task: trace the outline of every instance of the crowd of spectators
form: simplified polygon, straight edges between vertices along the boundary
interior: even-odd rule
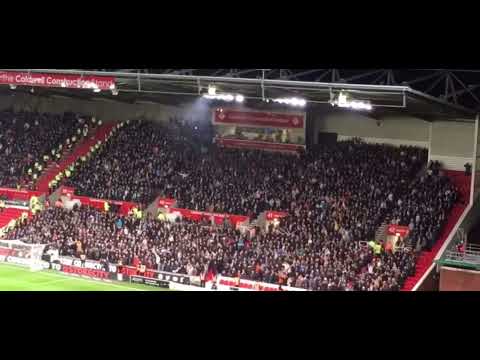
[[[426,163],[427,150],[414,147],[368,144],[355,140],[319,147],[314,152],[291,155],[248,150],[221,149],[211,145],[197,126],[172,122],[167,128],[145,121],[129,121],[121,128],[86,162],[67,181],[79,194],[112,200],[134,201],[146,205],[159,195],[176,199],[178,206],[190,209],[249,215],[254,218],[264,210],[281,210],[289,214],[278,227],[257,234],[251,238],[229,227],[212,227],[209,223],[165,222],[153,219],[138,219],[82,207],[70,211],[51,207],[7,236],[42,243],[59,249],[62,255],[86,254],[87,258],[131,265],[137,259],[150,268],[198,276],[211,268],[223,275],[318,290],[399,290],[407,277],[414,274],[417,250],[432,247],[457,197],[456,189],[434,164],[425,173],[421,171]],[[396,251],[386,250],[377,251],[368,245],[384,220],[411,227],[410,247]]]
[[[377,252],[365,243],[374,238],[375,231],[386,217],[399,224],[408,224],[412,231],[412,242],[428,247],[432,245],[440,228],[456,198],[456,191],[446,177],[429,172],[423,176],[416,176],[425,162],[425,151],[412,147],[397,148],[384,145],[370,145],[355,141],[348,141],[322,149],[318,153],[301,155],[293,165],[288,166],[286,155],[228,150],[224,152],[216,151],[210,155],[214,159],[222,156],[241,159],[239,164],[231,162],[232,171],[241,171],[243,159],[252,156],[250,160],[271,158],[265,165],[276,163],[269,175],[257,168],[249,175],[256,180],[264,178],[264,182],[255,184],[262,189],[270,189],[261,195],[276,193],[272,189],[282,191],[272,203],[264,196],[268,208],[287,210],[290,215],[277,227],[250,238],[233,229],[185,222],[171,223],[150,219],[125,218],[88,208],[80,208],[70,212],[57,208],[47,210],[8,236],[34,242],[43,242],[60,249],[62,254],[76,256],[84,252],[91,259],[130,264],[137,258],[149,268],[198,276],[213,267],[215,271],[223,275],[318,290],[399,290],[406,278],[415,272],[416,248]],[[140,128],[149,124],[135,123]],[[232,187],[229,191],[234,192],[239,189]]]
[[[321,197],[332,191],[354,192],[363,186],[375,187],[371,192],[377,197],[385,191],[396,191],[403,186],[424,161],[425,153],[416,148],[396,148],[387,146],[360,144],[353,142],[343,142],[334,147],[326,147],[318,154],[285,155],[258,151],[220,149],[214,146],[198,147],[192,135],[196,131],[185,131],[185,126],[165,128],[144,121],[131,121],[119,131],[69,180],[68,185],[75,187],[80,194],[100,198],[138,202],[146,205],[159,195],[176,199],[178,206],[196,210],[203,210],[242,215],[257,215],[265,210],[289,210],[297,195],[301,197],[306,193],[314,193]]]
[[[448,177],[433,174],[429,173],[417,179],[411,184],[410,191],[402,196],[397,201],[397,205],[392,214],[392,223],[410,227],[410,233],[409,238],[411,246],[420,249],[431,249],[437,239],[442,227],[447,221],[449,212],[457,200],[458,194],[453,184],[449,181]]]
[[[77,133],[82,127],[85,120],[73,113],[53,114],[30,112],[1,111],[0,118],[0,186],[11,188],[26,186],[30,181],[38,178],[46,163],[46,159],[55,159],[55,155],[62,150],[59,146],[67,146],[66,141],[81,136],[82,132]]]
[[[9,234],[9,238],[31,242],[48,244],[48,249],[60,249],[60,255],[77,256],[84,254],[90,259],[131,265],[136,258],[147,267],[169,272],[199,276],[212,269],[223,275],[315,290],[397,290],[414,267],[415,259],[413,255],[405,252],[374,254],[371,248],[356,241],[334,235],[331,228],[314,236],[302,234],[304,226],[289,221],[284,225],[288,232],[272,228],[265,234],[260,233],[251,238],[229,227],[213,227],[208,223],[170,222],[147,219],[138,220],[132,217],[119,217],[113,213],[106,213],[92,208],[82,207],[69,210],[58,208],[47,209],[26,225],[22,225]]]
[[[165,186],[164,179],[172,176],[174,170],[183,168],[192,154],[201,150],[193,145],[196,141],[186,141],[187,136],[193,140],[192,129],[181,129],[184,131],[178,131],[176,126],[172,125],[169,130],[161,128],[150,122],[142,121],[127,121],[125,125],[112,136],[107,143],[102,145],[91,159],[80,166],[72,177],[66,181],[66,185],[75,187],[78,194],[105,199],[137,202],[145,205],[154,200],[157,195]]]

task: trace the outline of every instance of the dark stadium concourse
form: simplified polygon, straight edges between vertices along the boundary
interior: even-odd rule
[[[260,70],[261,77],[246,77],[199,75],[192,72],[156,74],[149,71],[17,70],[5,71],[2,78],[9,81],[0,87],[0,151],[5,164],[0,170],[0,222],[2,241],[10,241],[17,263],[28,248],[45,247],[41,261],[29,255],[29,264],[97,278],[190,290],[345,291],[417,291],[434,272],[434,262],[445,250],[475,201],[478,118],[476,111],[403,85],[354,84],[335,77],[333,82],[307,81],[267,77],[271,70]],[[45,80],[61,87],[37,86]]]

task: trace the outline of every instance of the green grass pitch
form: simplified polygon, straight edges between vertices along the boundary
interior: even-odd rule
[[[144,285],[118,281],[108,282],[71,276],[49,270],[35,272],[31,272],[28,268],[7,264],[0,264],[0,291],[170,291],[167,289],[163,289]]]

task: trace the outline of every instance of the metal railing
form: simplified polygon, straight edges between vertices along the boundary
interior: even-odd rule
[[[449,249],[445,251],[445,256],[439,261],[446,265],[458,265],[463,267],[467,267],[480,268],[480,246],[471,244],[467,245],[464,251],[459,251],[455,249]]]

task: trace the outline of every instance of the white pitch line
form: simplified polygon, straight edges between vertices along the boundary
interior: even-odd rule
[[[54,276],[63,278],[65,280],[70,280],[68,279],[83,281],[98,284],[104,284],[107,286],[112,286],[120,288],[133,290],[136,291],[149,291],[147,290],[143,290],[122,285],[115,284],[113,283],[105,283],[100,280],[93,280],[82,278],[77,278],[72,276],[64,275],[53,273],[37,273],[39,274],[47,276]]]
[[[71,276],[53,273],[49,272],[50,273],[44,272],[36,272],[36,275],[51,276],[60,277],[65,280],[71,279],[83,281],[97,284],[101,284],[104,283],[100,280],[91,280],[83,278],[78,278]],[[116,283],[105,282],[104,284],[108,286],[110,286],[137,291],[151,291],[149,290],[144,290],[136,288],[133,288],[128,286],[115,284]],[[2,266],[15,268],[17,269],[19,268],[27,270],[29,269],[22,266],[14,264],[11,264],[1,263]],[[27,283],[29,282],[25,281],[23,282]]]
[[[49,281],[38,283],[35,285],[41,286],[50,285],[54,283],[64,282],[68,280],[69,279],[66,278],[62,279]]]

